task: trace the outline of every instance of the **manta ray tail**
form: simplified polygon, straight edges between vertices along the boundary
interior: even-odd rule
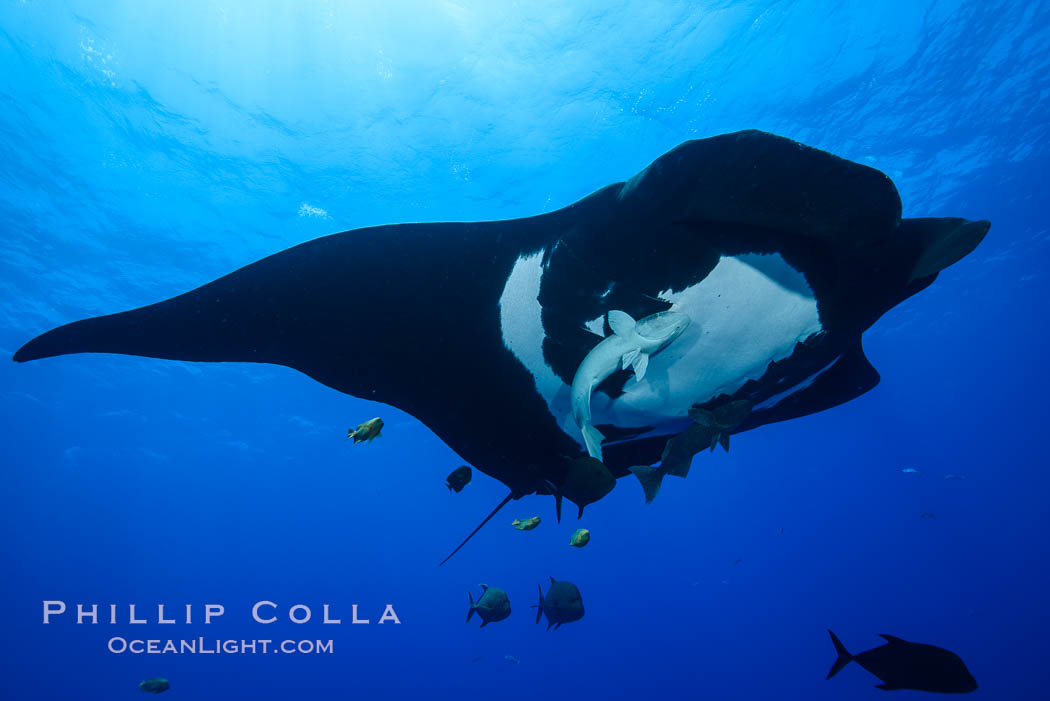
[[[589,423],[584,423],[581,427],[581,431],[590,456],[600,461],[602,458],[602,453],[601,444],[605,437],[599,430]]]
[[[481,523],[438,565],[441,566],[450,559],[475,535],[480,531],[482,527],[498,513],[502,507],[506,505],[513,497],[513,491],[503,499]]]

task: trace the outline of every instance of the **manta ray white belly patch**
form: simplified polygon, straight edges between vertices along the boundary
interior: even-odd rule
[[[538,300],[544,268],[542,263],[545,251],[541,250],[534,254],[518,258],[506,282],[499,302],[502,340],[504,344],[533,376],[537,391],[544,399],[552,416],[556,419],[565,433],[576,438],[582,443],[582,438],[571,415],[570,386],[559,378],[543,357],[543,345],[545,334],[542,322],[542,306]],[[602,339],[602,335],[595,335],[595,343]]]
[[[680,292],[663,292],[660,298],[672,303],[671,309],[687,314],[693,322],[676,341],[652,360],[646,380],[640,383],[630,379],[624,387],[624,395],[613,401],[602,395],[596,395],[593,407],[594,423],[605,422],[624,427],[652,425],[687,415],[689,407],[724,394],[732,394],[748,381],[762,378],[771,362],[781,360],[791,355],[797,343],[822,330],[815,298],[803,275],[787,264],[779,254],[723,256],[713,270],[700,282]]]
[[[542,250],[534,254],[518,258],[506,282],[499,302],[501,329],[504,346],[511,351],[533,376],[537,390],[550,406],[560,388],[568,393],[568,387],[547,364],[543,357],[542,347],[545,334],[542,322],[542,307],[538,299],[543,271],[542,261],[544,254]]]
[[[679,426],[690,406],[739,389],[745,382],[762,377],[770,363],[790,356],[797,343],[822,330],[816,300],[803,275],[786,263],[779,254],[723,256],[709,275],[695,285],[678,292],[665,291],[659,296],[672,304],[671,310],[682,312],[692,320],[690,326],[664,350],[652,358],[643,381],[627,380],[623,395],[615,400],[600,392],[592,396],[593,423],[608,423],[625,428],[667,425],[669,433]],[[568,434],[581,438],[571,418],[569,388],[545,362],[542,349],[545,334],[538,297],[543,273],[542,252],[517,259],[499,300],[503,341],[532,375],[551,412]]]

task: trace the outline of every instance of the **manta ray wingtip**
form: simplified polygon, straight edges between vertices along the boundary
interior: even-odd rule
[[[22,363],[45,358],[86,352],[134,354],[138,349],[134,347],[134,340],[142,329],[125,323],[128,313],[80,319],[49,330],[31,339],[15,352],[12,358],[15,362]],[[150,353],[138,353],[145,356]]]
[[[29,341],[16,351],[12,356],[12,362],[22,363],[51,356],[57,354],[46,352],[42,347],[41,340],[47,337],[51,333],[48,332]]]

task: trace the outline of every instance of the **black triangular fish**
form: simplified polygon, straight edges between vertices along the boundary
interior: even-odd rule
[[[834,633],[828,630],[836,651],[837,657],[826,678],[830,679],[852,660],[883,681],[876,688],[887,690],[907,689],[946,693],[965,693],[977,690],[977,683],[963,662],[956,654],[942,648],[926,644],[909,642],[888,634],[879,634],[886,640],[886,644],[852,656]]]

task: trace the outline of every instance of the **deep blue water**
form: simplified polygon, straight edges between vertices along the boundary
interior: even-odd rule
[[[945,646],[963,657],[989,699],[1044,699],[1049,691],[1050,483],[1044,451],[1050,385],[1046,374],[1050,64],[1050,2],[809,2],[613,3],[268,3],[8,2],[0,6],[0,356],[58,324],[163,300],[288,246],[335,231],[393,222],[503,219],[554,210],[634,173],[681,141],[747,128],[771,131],[880,169],[896,181],[907,216],[957,216],[994,222],[986,242],[926,290],[888,313],[865,337],[866,352],[883,377],[876,390],[836,410],[738,435],[729,454],[698,455],[689,478],[668,483],[652,506],[629,478],[578,522],[555,523],[550,497],[517,501],[441,570],[434,565],[506,494],[503,485],[479,473],[463,493],[450,496],[442,480],[461,460],[417,420],[393,408],[341,395],[283,367],[190,363],[79,354],[22,365],[0,362],[0,559],[3,563],[0,698],[139,699],[138,681],[154,675],[172,679],[171,699],[500,698],[878,699],[877,680],[854,664],[827,682],[831,627],[854,653],[879,644],[878,632]],[[106,652],[110,637],[333,640],[333,655],[131,655]],[[196,608],[194,625],[76,625],[70,613],[42,626],[43,601]],[[579,584],[588,610],[584,620],[547,633],[529,608],[549,574]],[[483,630],[464,624],[468,595],[481,581],[508,590],[515,613]],[[303,625],[252,623],[249,607],[259,600],[312,606],[315,620]],[[344,443],[345,427],[376,415],[386,419],[385,438],[365,447]],[[510,530],[509,519],[535,515],[545,522],[530,534]],[[566,546],[577,524],[593,531],[587,549]],[[204,603],[225,604],[225,616],[202,626]],[[376,624],[386,602],[393,604],[402,624]],[[326,602],[343,625],[317,623]],[[372,625],[349,625],[354,602]]]

